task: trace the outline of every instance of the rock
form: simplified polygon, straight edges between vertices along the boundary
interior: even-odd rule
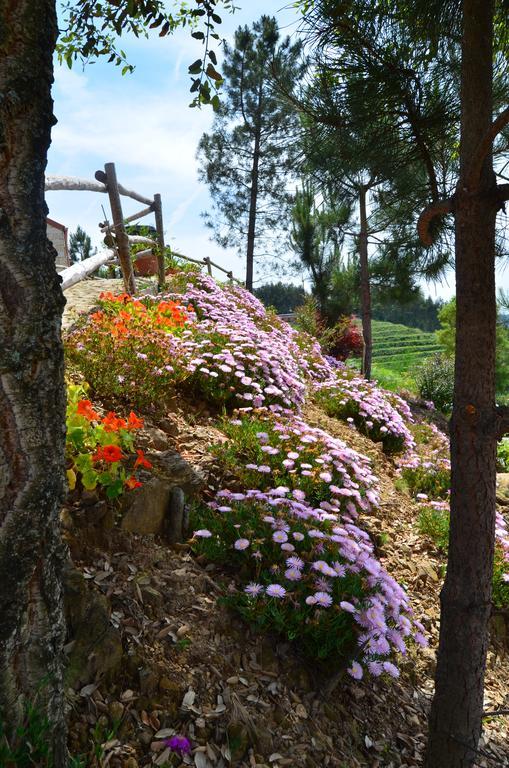
[[[114,724],[120,722],[123,716],[125,708],[121,702],[117,701],[113,701],[108,705],[109,714]]]
[[[173,544],[182,542],[184,538],[184,520],[185,498],[184,493],[180,487],[176,487],[171,492],[169,502],[168,514],[166,518],[166,529],[165,533],[169,543]]]
[[[250,745],[250,737],[248,729],[244,723],[237,721],[232,721],[227,728],[227,733],[231,756],[231,761],[233,765],[238,764],[242,759],[246,753]]]
[[[164,451],[168,449],[168,436],[166,432],[156,427],[146,427],[143,431],[144,436],[148,437],[149,442],[154,449],[160,451]]]
[[[110,623],[110,608],[106,598],[88,586],[80,573],[71,567],[64,575],[64,600],[68,631],[68,640],[73,642],[67,661],[65,680],[67,686],[77,688],[100,679],[112,680],[120,667],[122,658],[122,646],[120,634]]]
[[[123,497],[124,512],[121,524],[122,529],[133,533],[146,534],[171,534],[177,540],[182,540],[184,497],[199,491],[205,479],[176,452],[167,451],[157,454],[146,454],[153,466],[152,473],[140,488]]]
[[[139,672],[138,676],[139,678],[139,682],[140,692],[146,696],[150,696],[154,694],[157,689],[158,683],[158,679],[156,674],[149,669],[143,667]]]

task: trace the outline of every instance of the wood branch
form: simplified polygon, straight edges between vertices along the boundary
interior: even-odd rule
[[[153,254],[153,248],[149,248],[144,250],[136,252],[133,256],[135,260],[142,257]]]
[[[505,435],[509,435],[509,406],[497,406],[496,411],[496,434],[497,440],[501,440]]]
[[[102,183],[97,181],[76,177],[48,175],[45,179],[45,191],[89,191],[106,193],[106,186]]]
[[[116,256],[114,251],[107,249],[98,254],[76,263],[65,269],[59,274],[62,279],[62,290],[64,291],[81,281],[94,272],[100,267],[104,265]]]
[[[139,212],[131,215],[125,218],[124,219],[124,224],[134,221],[152,213],[154,209],[152,205]]]
[[[106,183],[103,181],[104,173],[103,171],[97,173],[102,175],[99,179],[96,174],[96,181],[75,177],[48,175],[45,180],[45,191],[89,191],[107,193]],[[121,195],[131,198],[146,205],[151,206],[154,201],[134,191],[128,189],[122,185],[118,183],[118,190]]]
[[[157,192],[154,196],[153,205],[156,225],[157,237],[159,247],[157,251],[158,269],[158,287],[161,292],[163,290],[165,282],[165,247],[164,232],[161,195]]]
[[[454,198],[450,198],[445,200],[433,203],[424,210],[419,217],[417,225],[417,229],[420,240],[426,246],[431,246],[433,242],[433,238],[430,231],[431,222],[437,217],[441,217],[453,211],[454,202]]]
[[[139,235],[128,235],[129,244],[130,243],[136,244],[140,243],[149,245],[157,247],[158,245],[157,241],[148,237]]]
[[[142,195],[134,191],[128,189],[116,181],[116,185],[120,195],[129,197],[148,206],[152,206],[153,200]],[[97,170],[94,175],[96,180],[106,185],[107,185],[106,171]],[[110,163],[105,164],[105,169],[115,164]]]
[[[494,141],[496,137],[509,123],[509,105],[497,117],[492,123],[490,128],[485,135],[476,151],[472,164],[467,177],[467,186],[470,188],[475,186],[479,180],[483,164],[487,156],[492,150]]]

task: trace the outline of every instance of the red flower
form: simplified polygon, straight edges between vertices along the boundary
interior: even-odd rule
[[[134,489],[142,486],[142,483],[135,478],[135,476],[130,476],[129,478],[125,480],[125,484],[129,490],[133,490]]]
[[[121,428],[126,428],[127,424],[125,420],[121,418],[116,416],[115,412],[109,412],[102,420],[102,424],[103,424],[107,432],[117,432]]]
[[[127,429],[139,429],[143,427],[144,423],[143,419],[136,416],[134,412],[131,411],[128,418],[127,423]]]
[[[153,466],[152,465],[148,459],[146,459],[145,455],[141,449],[137,449],[137,454],[138,456],[135,462],[135,467],[142,466],[140,467],[150,468]]]
[[[77,414],[82,416],[91,421],[100,419],[100,416],[93,410],[92,404],[90,400],[82,400],[77,403]]]
[[[93,456],[94,461],[103,461],[111,463],[117,462],[121,460],[123,456],[121,449],[116,445],[111,444],[105,446],[99,447],[97,451]]]

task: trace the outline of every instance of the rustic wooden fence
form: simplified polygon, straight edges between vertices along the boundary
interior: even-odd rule
[[[100,253],[65,269],[60,273],[63,291],[79,282],[102,266],[109,264],[120,264],[125,290],[129,294],[135,293],[136,285],[129,244],[144,243],[149,247],[137,255],[143,255],[155,249],[158,263],[158,288],[162,289],[165,282],[165,264],[164,257],[165,247],[161,195],[156,193],[152,199],[126,188],[118,182],[114,163],[105,163],[104,171],[98,170],[95,174],[95,180],[61,176],[46,176],[45,191],[90,191],[108,194],[111,211],[112,223],[104,222],[100,227],[105,236],[105,242],[109,247]],[[134,235],[128,235],[126,225],[153,213],[155,217],[156,239]],[[225,269],[207,257],[199,260],[178,254],[180,259],[206,267],[210,276],[213,267],[226,274],[230,280],[242,285],[241,281],[235,279],[231,271]],[[142,210],[125,218],[122,211],[121,196],[128,197],[146,205]]]

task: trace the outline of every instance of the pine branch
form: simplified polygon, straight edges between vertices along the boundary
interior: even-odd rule
[[[424,210],[419,217],[417,225],[417,229],[420,240],[426,246],[431,246],[433,243],[433,237],[430,231],[430,227],[431,223],[435,218],[444,216],[454,210],[454,199],[452,196],[451,198],[433,203],[426,208]]]
[[[467,178],[467,186],[470,188],[475,187],[479,180],[483,164],[486,157],[492,149],[493,143],[497,135],[503,130],[505,126],[509,124],[509,105],[496,118],[483,138],[475,154],[470,171]]]

